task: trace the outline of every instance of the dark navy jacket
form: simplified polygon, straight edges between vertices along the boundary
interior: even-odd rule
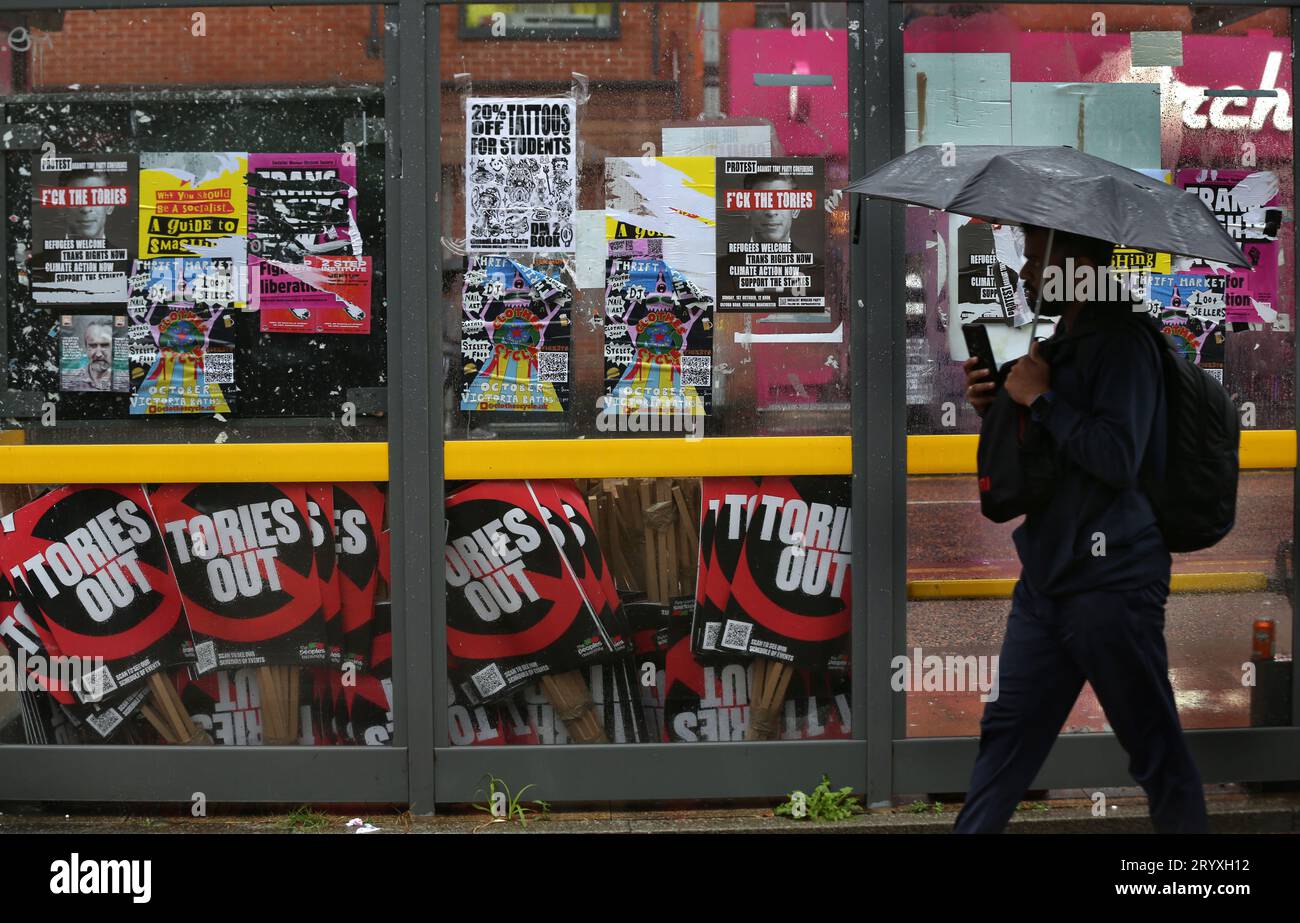
[[[1086,304],[1068,333],[1061,324],[1042,350],[1051,367],[1050,402],[1041,419],[1055,442],[1060,480],[1044,507],[1029,514],[1012,535],[1023,567],[1021,577],[1035,591],[1050,596],[1071,595],[1089,590],[1134,588],[1159,580],[1169,581],[1171,559],[1149,501],[1139,487],[1139,472],[1145,460],[1158,478],[1165,471],[1166,413],[1160,358],[1150,337],[1123,316],[1132,310],[1128,304]]]

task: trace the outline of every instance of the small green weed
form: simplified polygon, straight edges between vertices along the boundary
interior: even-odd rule
[[[777,816],[786,816],[794,819],[822,821],[838,821],[847,819],[865,811],[853,795],[851,786],[832,791],[829,777],[824,775],[820,784],[809,794],[799,791],[792,792],[787,802],[777,807],[774,812]]]

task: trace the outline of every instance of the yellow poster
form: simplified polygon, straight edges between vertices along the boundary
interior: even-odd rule
[[[140,155],[140,183],[139,258],[144,260],[168,257],[202,257],[231,260],[236,265],[246,264],[248,192],[247,188],[248,154],[217,152],[213,153],[144,153]]]

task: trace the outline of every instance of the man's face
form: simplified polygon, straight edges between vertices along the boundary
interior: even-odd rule
[[[105,237],[105,228],[108,216],[113,212],[114,206],[92,205],[67,208],[66,222],[69,236],[75,239],[96,239]],[[72,180],[67,184],[72,188],[106,187],[108,183],[103,177],[93,176],[82,176]]]
[[[792,225],[799,214],[798,210],[778,209],[757,210],[748,212],[752,238],[759,242],[789,242]],[[795,188],[789,179],[771,179],[757,183],[754,187],[755,191],[762,190],[778,190],[787,191]]]
[[[1068,304],[1063,295],[1071,289],[1070,278],[1064,273],[1071,264],[1076,271],[1080,266],[1095,270],[1095,262],[1078,252],[1072,252],[1061,242],[1054,242],[1049,262],[1047,254],[1049,230],[1040,228],[1026,228],[1024,238],[1025,263],[1020,274],[1030,310],[1036,307],[1039,293],[1044,287],[1044,277],[1049,266],[1056,267],[1060,274],[1059,285],[1047,287],[1053,298],[1044,294],[1041,311],[1044,316],[1054,317],[1062,314]],[[1067,259],[1073,261],[1069,265]]]
[[[85,330],[84,341],[85,347],[88,358],[87,371],[92,378],[100,378],[109,374],[111,368],[112,346],[112,332],[108,327],[100,325],[92,325]]]

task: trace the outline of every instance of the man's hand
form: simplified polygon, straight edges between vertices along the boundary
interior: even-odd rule
[[[995,389],[995,383],[991,378],[990,370],[980,365],[980,359],[976,357],[971,357],[963,363],[967,385],[966,396],[968,401],[978,414],[982,417],[992,402]]]
[[[1023,357],[1013,365],[1006,379],[1005,384],[1008,394],[1016,403],[1028,407],[1037,397],[1050,389],[1050,367],[1039,354],[1038,341],[1031,342],[1029,355]]]

